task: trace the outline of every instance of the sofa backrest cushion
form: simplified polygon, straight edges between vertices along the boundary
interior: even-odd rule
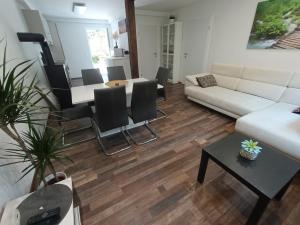
[[[233,90],[237,90],[236,89],[241,79],[237,78],[231,77],[220,75],[214,74],[214,76],[217,82],[217,85],[221,87]]]
[[[293,76],[288,85],[289,88],[296,88],[300,89],[300,74],[298,73],[294,73]]]
[[[213,74],[227,76],[231,77],[240,78],[242,77],[243,66],[234,65],[220,64],[213,64],[211,68],[211,73]]]
[[[217,84],[218,86],[233,90],[236,90],[237,86],[241,79],[237,78],[220,75],[213,74],[217,82]],[[211,74],[209,73],[201,73],[203,74],[187,75],[186,78],[186,83],[185,81],[186,86],[192,86],[190,85],[198,86],[197,77],[205,76]]]
[[[284,71],[271,70],[256,68],[245,67],[243,71],[243,79],[249,80],[266,83],[272,84],[280,86],[287,86],[292,77],[293,73]]]
[[[295,73],[290,81],[288,85],[288,87],[284,92],[280,99],[280,102],[283,102],[300,106],[300,74],[296,73]]]
[[[284,102],[286,103],[300,106],[300,89],[294,88],[287,88],[284,92],[280,99],[280,102]]]
[[[188,81],[188,83],[193,85],[198,86],[197,77],[200,77],[209,75],[209,73],[200,73],[202,74],[188,75],[184,78],[186,78],[186,81]]]
[[[238,91],[250,94],[268,99],[274,101],[278,101],[283,93],[285,91],[286,87],[276,85],[260,82],[248,80],[244,80],[242,79],[239,83],[237,88],[237,92]]]

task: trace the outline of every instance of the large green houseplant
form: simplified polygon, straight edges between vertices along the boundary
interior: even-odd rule
[[[0,165],[0,167],[23,163],[28,163],[22,173],[21,179],[35,169],[35,177],[38,182],[42,182],[46,185],[45,175],[47,168],[53,175],[56,179],[56,172],[52,162],[56,160],[61,162],[69,159],[63,153],[59,146],[59,133],[50,128],[45,125],[46,121],[42,121],[42,119],[38,119],[37,115],[44,113],[48,113],[47,107],[40,106],[41,101],[46,98],[47,102],[50,101],[44,91],[37,87],[37,82],[36,75],[32,77],[31,69],[35,62],[31,60],[23,61],[19,63],[14,63],[18,60],[7,60],[7,43],[4,44],[3,60],[0,64],[0,129],[11,138],[15,142],[9,144],[10,147],[0,149],[0,155],[1,159],[10,160],[7,163]],[[28,127],[27,131],[20,132],[16,127],[17,124],[26,124]],[[0,40],[0,44],[6,42],[4,38]],[[42,129],[37,129],[38,125]]]

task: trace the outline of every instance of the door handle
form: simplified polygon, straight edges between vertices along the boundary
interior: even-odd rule
[[[158,55],[157,52],[154,52],[154,56],[156,59]]]
[[[184,53],[184,58],[187,59],[188,55],[188,53]]]

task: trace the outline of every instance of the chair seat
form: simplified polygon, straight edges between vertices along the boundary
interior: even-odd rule
[[[70,120],[74,120],[82,118],[89,117],[91,118],[93,115],[92,111],[89,105],[85,104],[80,104],[82,105],[77,105],[71,108],[66,109],[62,111],[61,115],[63,119],[63,120],[67,121]]]

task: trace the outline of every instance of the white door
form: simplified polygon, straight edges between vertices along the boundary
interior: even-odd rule
[[[209,51],[208,47],[209,43],[208,36],[209,38],[209,21],[199,20],[192,20],[188,21],[183,21],[183,35],[182,60],[182,73],[183,77],[180,79],[183,80],[186,75],[196,74],[197,73],[204,72],[206,66],[207,56],[207,51]]]
[[[156,25],[143,25],[139,24],[137,28],[138,49],[138,53],[139,65],[140,76],[149,79],[154,79],[156,75],[159,66],[160,58],[160,26]]]

